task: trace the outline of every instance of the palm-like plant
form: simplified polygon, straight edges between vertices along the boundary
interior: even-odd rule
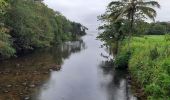
[[[111,12],[110,17],[114,18],[115,22],[116,21],[122,18],[126,18],[130,20],[130,21],[132,25],[135,19],[135,17],[139,17],[140,16],[145,18],[149,18],[153,20],[155,19],[153,18],[155,18],[157,14],[155,9],[154,8],[154,7],[159,8],[160,8],[160,7],[159,3],[155,1],[145,0],[121,0],[117,1],[113,1],[108,5],[110,6],[108,6],[111,11],[113,10],[113,12]]]
[[[133,27],[133,25],[135,21],[135,19],[140,18],[140,19],[147,18],[154,20],[157,14],[155,9],[153,8],[160,8],[160,6],[158,2],[149,0],[120,0],[116,1],[112,1],[108,6],[109,17],[112,21],[116,22],[120,20],[121,19],[127,19],[129,22],[130,23],[129,28],[130,28],[129,33],[129,40],[130,38],[132,33]]]

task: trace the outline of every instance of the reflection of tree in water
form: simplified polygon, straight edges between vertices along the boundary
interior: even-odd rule
[[[112,60],[111,62],[109,61],[103,61],[100,65],[101,71],[102,69],[103,77],[108,77],[108,76],[110,77],[110,81],[106,84],[105,85],[108,96],[109,97],[108,100],[127,100],[127,97],[126,92],[127,94],[126,88],[127,90],[126,85],[126,75],[127,75],[126,71],[122,71],[114,70]]]
[[[32,95],[37,91],[39,86],[43,84],[49,77],[50,72],[54,70],[60,70],[62,64],[64,60],[65,59],[69,57],[72,53],[80,52],[83,49],[85,49],[85,45],[83,41],[78,41],[74,42],[66,43],[65,44],[55,47],[49,49],[49,48],[41,50],[38,50],[32,53],[25,56],[14,59],[3,61],[0,64],[0,100],[16,100],[31,99],[30,96],[31,95]]]
[[[85,49],[85,42],[84,44],[83,40],[78,40],[80,41],[69,42],[65,43],[62,45],[60,45],[56,47],[51,48],[51,56],[52,54],[54,58],[53,59],[57,62],[55,63],[60,63],[61,64],[63,59],[67,59],[70,55],[70,54],[79,52],[84,49]]]

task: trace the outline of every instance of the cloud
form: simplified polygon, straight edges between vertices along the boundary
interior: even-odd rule
[[[46,4],[51,8],[57,11],[59,11],[69,19],[72,21],[74,21],[79,22],[88,27],[91,31],[95,31],[98,26],[99,22],[97,22],[97,16],[103,13],[104,13],[105,10],[107,5],[111,0],[44,0],[45,4]],[[162,7],[160,7],[162,8],[156,11],[158,11],[158,15],[156,19],[156,20],[165,21],[170,21],[170,9],[169,11],[170,4],[170,0],[159,0],[160,3]]]
[[[156,20],[163,21],[170,21],[170,0],[158,0],[161,6],[161,8],[157,10],[158,12]]]
[[[73,21],[79,22],[83,24],[89,28],[89,29],[93,31],[97,28],[98,24],[97,20],[97,16],[103,13],[104,13],[105,9],[107,5],[110,0],[89,0],[83,1],[85,0],[44,0],[45,4],[46,4],[51,8],[55,10],[59,11],[69,19]]]

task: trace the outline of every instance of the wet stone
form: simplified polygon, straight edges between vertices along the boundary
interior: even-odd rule
[[[25,82],[23,83],[21,84],[25,86],[28,84]]]
[[[13,86],[12,85],[8,85],[5,87],[9,88]]]
[[[23,99],[26,100],[30,100],[30,98],[31,97],[27,96]]]
[[[18,93],[21,95],[23,95],[23,93]]]
[[[19,71],[18,73],[17,71],[15,75],[19,75]]]
[[[8,93],[9,91],[8,90],[4,90],[4,93]]]
[[[28,86],[31,88],[34,88],[36,86],[33,84]]]
[[[20,64],[16,64],[17,67],[20,67]]]
[[[52,70],[54,69],[49,69],[50,72],[54,71]]]

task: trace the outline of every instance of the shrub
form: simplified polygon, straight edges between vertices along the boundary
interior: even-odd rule
[[[12,46],[12,42],[10,40],[11,37],[6,31],[9,29],[2,27],[0,29],[0,59],[4,58],[8,58],[14,55],[15,54],[15,50]]]
[[[131,54],[130,52],[124,52],[126,53],[118,54],[116,58],[115,63],[117,69],[127,69],[128,68],[128,64]]]
[[[159,55],[157,47],[154,47],[154,48],[150,50],[150,57],[152,60],[156,59]]]

